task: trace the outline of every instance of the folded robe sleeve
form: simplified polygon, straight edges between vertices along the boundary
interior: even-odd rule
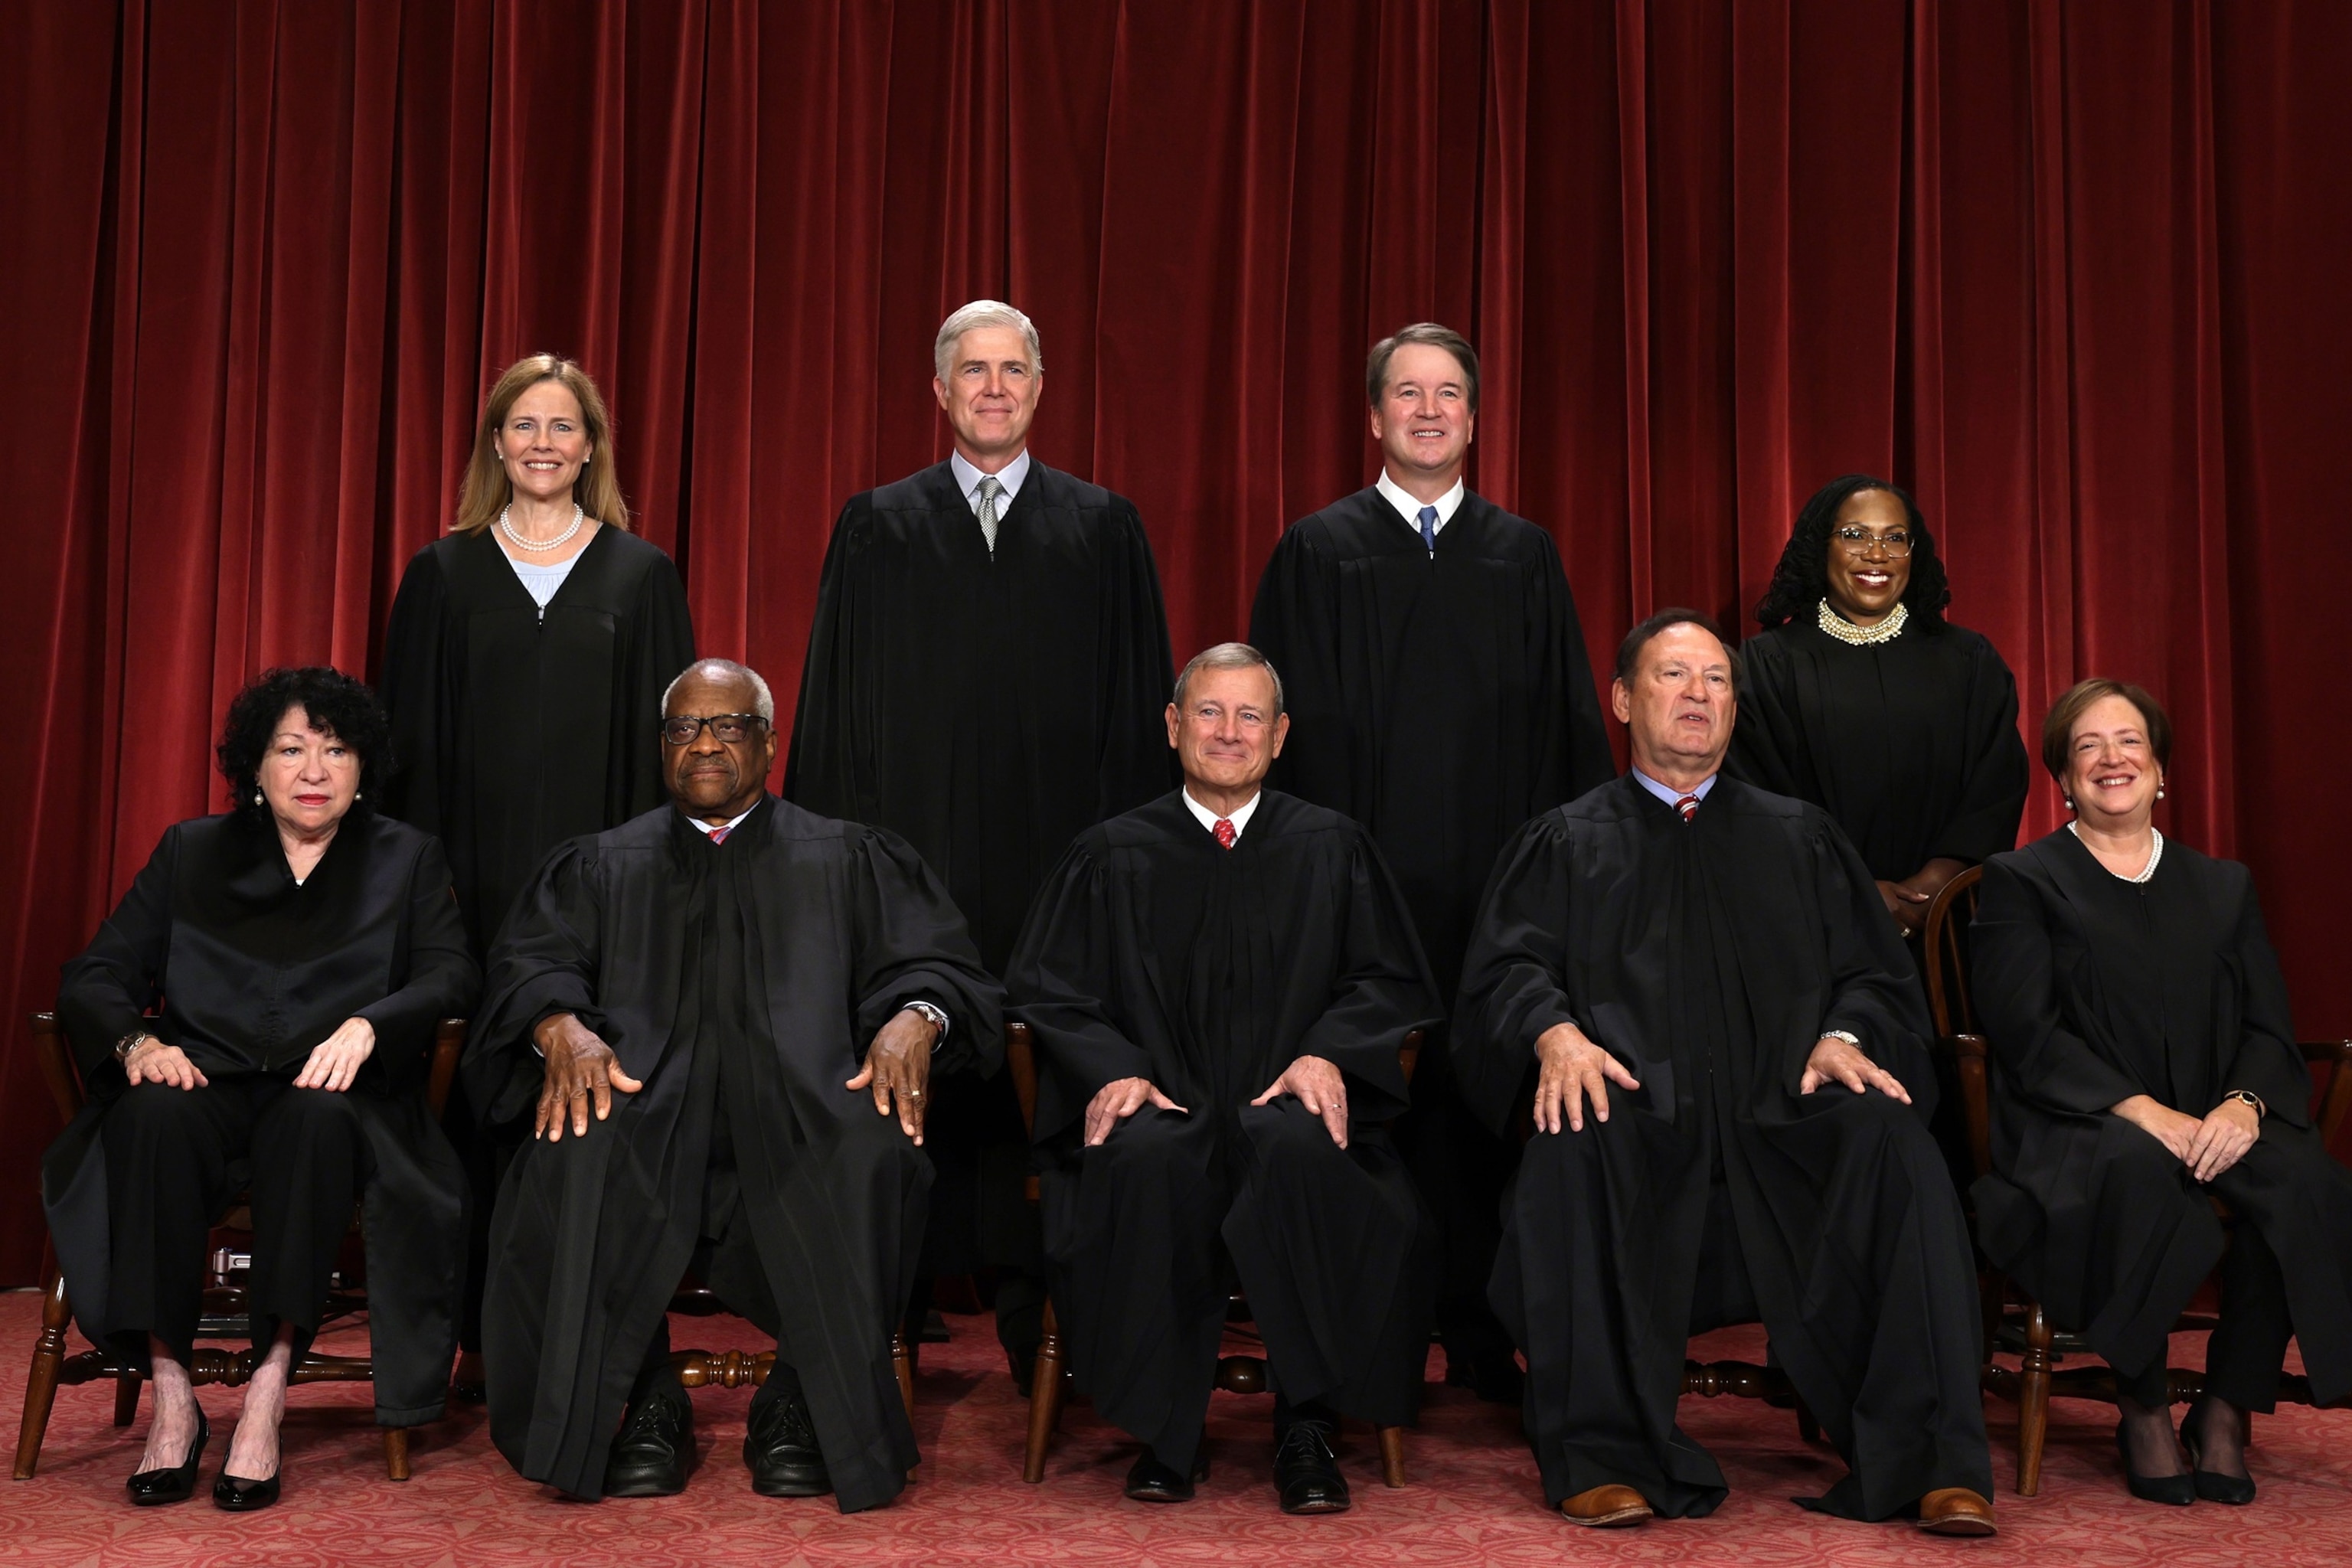
[[[882,829],[865,827],[850,850],[855,951],[852,984],[856,994],[856,1037],[862,1047],[898,1011],[914,1000],[930,1001],[949,1012],[951,1026],[931,1060],[932,1071],[992,1074],[1003,1060],[1002,991],[982,969],[961,917],[934,874],[907,841]]]
[[[1971,932],[1972,991],[1978,1012],[2013,1093],[2053,1112],[2087,1115],[2105,1111],[2143,1090],[2070,1026],[2059,1005],[2052,931],[2042,903],[2012,869],[1996,860],[1986,862]]]
[[[2018,702],[2014,678],[1988,640],[1975,644],[1965,721],[1968,738],[1964,781],[1953,815],[1936,835],[1930,858],[1948,858],[1975,865],[2014,847],[2030,780],[2030,763],[2018,728]]]
[[[455,898],[451,870],[439,841],[427,837],[420,849],[412,872],[404,931],[405,954],[394,953],[394,972],[406,973],[405,984],[383,998],[359,1008],[356,1015],[369,1021],[377,1035],[373,1058],[394,1087],[402,1090],[419,1085],[438,1019],[461,1014],[477,997],[478,977]]]
[[[485,1108],[482,1120],[494,1126],[518,1118],[535,1104],[544,1071],[530,1034],[540,1021],[559,1013],[572,1013],[590,1030],[602,1033],[604,1016],[596,1003],[602,952],[602,907],[586,887],[588,838],[559,845],[522,890],[490,953],[481,1016],[470,1031],[462,1064],[469,1102]]]
[[[1297,1054],[1322,1057],[1370,1092],[1356,1096],[1349,1109],[1358,1116],[1381,1119],[1402,1113],[1410,1099],[1398,1053],[1406,1032],[1433,1029],[1436,1020],[1429,1016],[1436,991],[1401,893],[1370,838],[1360,828],[1354,830],[1345,927],[1340,939],[1341,972],[1335,981],[1330,1004],[1300,1039]]]
[[[2227,957],[2239,986],[2238,1011],[2242,1029],[2237,1049],[2221,1075],[2226,1092],[2243,1089],[2263,1100],[2267,1115],[2296,1128],[2311,1127],[2311,1077],[2293,1032],[2288,993],[2266,931],[2251,875],[2242,867],[2232,867],[2243,889]]]
[[[103,923],[89,946],[63,966],[58,1002],[58,1015],[73,1051],[82,1081],[95,1092],[118,1090],[123,1084],[122,1071],[111,1055],[115,1045],[124,1035],[145,1026],[147,1011],[159,1001],[170,937],[173,889],[179,855],[181,830],[177,825],[168,829],[119,904]]]
[[[1926,1037],[1927,1028],[1922,990],[1904,942],[1891,921],[1866,864],[1825,812],[1814,812],[1811,850],[1830,984],[1825,1016],[1811,1027],[1812,1040],[1792,1042],[1795,1059],[1785,1068],[1787,1091],[1796,1095],[1814,1044],[1833,1030],[1853,1033],[1873,1062],[1902,1082],[1923,1114],[1931,1109],[1937,1082]]]
[[[1504,1131],[1522,1086],[1536,1065],[1534,1044],[1546,1031],[1564,1022],[1585,1027],[1559,937],[1569,926],[1574,880],[1573,829],[1558,813],[1549,813],[1528,823],[1504,850],[1489,879],[1465,960],[1451,1047],[1455,1072],[1467,1103],[1497,1132]]]
[[[1097,850],[1084,837],[1066,853],[1037,895],[1007,968],[1007,992],[1021,999],[1015,1016],[1034,1030],[1042,1056],[1034,1137],[1043,1141],[1076,1123],[1096,1091],[1121,1079],[1152,1077],[1150,1056],[1116,1025],[1104,1000],[1116,984],[1118,961],[1114,940],[1122,917],[1112,908],[1115,881],[1099,863]]]

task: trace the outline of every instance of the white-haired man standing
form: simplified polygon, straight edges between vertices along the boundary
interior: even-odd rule
[[[1172,677],[1164,610],[1150,543],[1131,501],[1034,460],[1026,444],[1042,388],[1042,358],[1035,325],[1012,305],[979,300],[950,313],[935,340],[934,390],[953,437],[947,460],[850,500],[840,513],[826,555],[783,788],[786,798],[818,813],[883,826],[903,836],[944,879],[990,971],[1002,973],[1034,889],[1078,832],[1165,794],[1174,781],[1159,716]],[[1002,1080],[940,1100],[929,1147],[940,1173],[925,1272],[960,1274],[982,1264],[1025,1270],[1034,1282],[1035,1229],[1020,1191],[1026,1161],[1010,1089]],[[999,1324],[1016,1377],[1026,1381],[1043,1293],[1017,1289],[998,1298]]]

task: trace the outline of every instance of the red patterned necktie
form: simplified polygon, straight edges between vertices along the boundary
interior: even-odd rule
[[[1228,850],[1233,848],[1237,839],[1237,831],[1233,822],[1227,818],[1220,818],[1214,823],[1213,833],[1221,847]]]
[[[1675,803],[1675,808],[1686,824],[1693,819],[1700,805],[1700,798],[1695,795],[1683,795]]]
[[[711,829],[708,836],[711,844],[716,845],[722,844],[732,830],[733,824]]]

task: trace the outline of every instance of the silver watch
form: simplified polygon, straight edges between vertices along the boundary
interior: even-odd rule
[[[1849,1031],[1839,1029],[1822,1031],[1819,1037],[1822,1039],[1835,1038],[1843,1041],[1858,1049],[1862,1049],[1862,1043],[1857,1036]]]
[[[126,1064],[131,1056],[143,1044],[158,1040],[157,1037],[143,1029],[136,1029],[121,1037],[113,1047],[113,1054],[119,1064]]]
[[[939,1040],[944,1040],[949,1028],[950,1021],[946,1011],[925,1000],[913,1000],[903,1005],[901,1011],[914,1011],[932,1025],[938,1032]]]

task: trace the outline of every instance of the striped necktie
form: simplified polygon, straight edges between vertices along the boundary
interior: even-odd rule
[[[1674,805],[1686,824],[1694,819],[1700,804],[1700,799],[1696,795],[1685,795],[1679,796]]]
[[[709,841],[713,846],[722,844],[731,832],[734,825],[729,824],[710,830],[708,836]]]

